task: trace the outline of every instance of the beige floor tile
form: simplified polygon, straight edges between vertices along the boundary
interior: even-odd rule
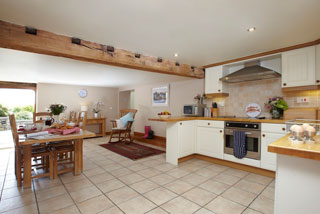
[[[219,172],[219,173],[227,170],[231,168],[224,166],[216,164],[212,164],[207,167],[206,168],[213,171],[218,172]]]
[[[199,186],[200,187],[206,190],[216,194],[219,195],[229,188],[230,186],[226,184],[211,180],[208,180],[208,181],[204,183]]]
[[[175,180],[177,181],[174,181],[165,185],[164,187],[168,189],[173,192],[174,192],[179,195],[182,194],[187,191],[193,188],[194,186],[190,184],[180,180]]]
[[[62,186],[52,187],[47,189],[43,189],[37,192],[37,200],[38,202],[47,200],[48,199],[58,197],[56,196],[67,194],[67,191],[64,186],[60,185]]]
[[[108,209],[101,212],[98,213],[100,214],[123,214],[123,213],[118,207],[114,206],[114,207]]]
[[[256,211],[249,208],[248,208],[242,213],[245,214],[263,214],[260,212]]]
[[[149,167],[144,165],[140,163],[139,163],[132,165],[128,167],[127,168],[135,172],[143,170],[149,168]]]
[[[149,169],[142,170],[137,172],[137,174],[138,174],[146,178],[148,178],[153,177],[162,173],[161,171],[151,168],[147,168]]]
[[[268,198],[272,200],[274,200],[275,194],[275,189],[271,187],[267,187],[260,195],[261,196]]]
[[[259,196],[259,197],[255,199],[249,207],[254,210],[261,212],[265,214],[273,214],[274,208],[274,201],[268,198],[261,196]]]
[[[196,171],[204,167],[195,164],[189,163],[190,164],[186,164],[178,168],[183,170],[191,173]]]
[[[111,179],[113,180],[109,180],[102,183],[98,184],[97,185],[98,188],[105,193],[118,189],[126,185],[117,179]]]
[[[65,184],[66,189],[71,192],[78,191],[78,190],[93,186],[93,184],[89,179],[85,178],[84,179],[77,181],[71,183]]]
[[[100,195],[100,196],[95,197],[77,204],[77,205],[80,210],[82,214],[91,213],[97,213],[112,207],[114,206],[110,200],[104,195]]]
[[[135,183],[129,186],[141,194],[148,192],[159,187],[159,185],[149,180],[143,180],[143,181],[136,183]]]
[[[3,190],[1,199],[6,199],[14,197],[21,196],[25,194],[32,193],[33,191],[33,189],[31,188],[15,187],[13,188],[5,189]]]
[[[123,166],[119,164],[115,163],[110,163],[112,164],[106,165],[101,166],[102,168],[109,172],[117,169],[123,168]]]
[[[258,183],[263,185],[267,185],[271,183],[273,180],[273,178],[260,175],[252,173],[251,173],[243,179],[245,179],[245,180]]]
[[[166,174],[170,175],[171,176],[176,178],[180,178],[190,173],[190,172],[183,170],[179,168],[175,168],[177,169],[173,169],[166,172]]]
[[[64,174],[59,176],[64,184],[70,183],[73,182],[84,179],[85,177],[86,179],[85,175],[81,174],[82,175],[75,176],[74,177],[73,172],[69,172],[71,173]]]
[[[145,213],[156,207],[156,205],[151,202],[143,197],[141,196],[140,196],[120,204],[119,206],[121,210],[122,210],[127,214],[140,214]]]
[[[166,174],[162,174],[155,176],[149,179],[156,183],[160,185],[164,185],[170,182],[171,182],[177,178],[175,178]]]
[[[85,188],[76,191],[70,192],[69,192],[72,198],[76,203],[80,203],[81,202],[92,198],[98,196],[102,194],[102,193],[97,187],[93,186]]]
[[[146,213],[149,214],[165,214],[169,213],[167,212],[161,208],[159,207],[158,207]]]
[[[26,214],[38,214],[38,209],[36,204],[34,204],[36,203],[25,206],[15,209],[7,211],[1,214],[23,214],[21,213]]]
[[[126,186],[125,186],[121,188],[108,193],[107,195],[114,203],[118,204],[122,203],[131,199],[139,196],[139,194],[137,192]]]
[[[8,198],[9,199],[4,199],[0,201],[0,213],[6,211],[29,205],[35,203],[35,197],[34,193],[29,193],[20,196]]]
[[[185,199],[186,198],[191,201],[201,206],[203,206],[212,200],[216,197],[217,197],[217,195],[213,193],[207,191],[203,189],[197,187],[188,191],[182,195]]]
[[[207,209],[203,208],[202,208],[196,212],[194,213],[197,214],[215,214],[213,212]]]
[[[3,188],[4,189],[14,188],[17,187],[17,181],[15,180],[5,180]]]
[[[179,179],[183,181],[184,181],[193,185],[198,185],[202,183],[203,183],[209,179],[207,178],[194,173],[190,173],[192,174],[189,174]]]
[[[157,160],[151,160],[147,161],[142,163],[142,164],[148,167],[153,167],[159,165],[161,162]]]
[[[83,171],[83,175],[84,174],[88,177],[92,177],[97,175],[100,174],[104,173],[105,171],[104,169],[100,167],[96,167],[96,168]]]
[[[48,188],[57,186],[62,185],[62,181],[61,183],[60,179],[55,179],[51,180],[48,178],[42,178],[38,179],[34,179],[33,182],[34,187],[36,191],[43,189],[47,189]]]
[[[232,187],[230,188],[224,192],[221,196],[225,198],[238,203],[242,205],[247,206],[257,197],[257,195],[252,193],[241,190],[237,188]]]
[[[68,207],[52,212],[52,214],[80,214],[80,212],[76,205],[73,205]]]
[[[218,175],[213,178],[212,179],[216,181],[230,185],[234,185],[236,183],[241,179],[238,177],[233,176],[222,173]]]
[[[273,180],[269,185],[269,187],[271,187],[275,188],[275,180]]]
[[[144,177],[136,173],[132,173],[132,174],[127,175],[117,178],[120,180],[124,183],[128,185],[141,181],[145,179]]]
[[[222,173],[234,176],[241,178],[242,178],[248,175],[249,173],[249,172],[237,169],[231,168],[226,170]]]
[[[198,159],[194,159],[192,160],[187,161],[194,164],[195,164],[202,167],[206,167],[212,165],[212,163],[210,163],[210,162]]]
[[[104,182],[110,180],[114,179],[115,177],[110,174],[111,173],[106,172],[101,174],[88,178],[90,179],[88,180],[91,180],[95,185],[96,183],[96,185]]]
[[[207,178],[211,178],[219,174],[221,172],[216,172],[207,168],[203,168],[194,172],[196,174]]]
[[[238,214],[242,213],[245,209],[246,207],[231,201],[223,198],[219,196],[211,202],[204,207],[218,214]]]
[[[233,186],[242,190],[256,194],[258,194],[266,187],[262,185],[257,183],[244,180],[242,180],[240,181]]]
[[[176,166],[168,163],[163,163],[165,164],[162,164],[158,166],[154,166],[153,168],[162,172],[166,172],[172,169],[176,168]]]
[[[69,195],[70,194],[63,194],[65,195],[60,195],[54,198],[51,198],[47,200],[39,202],[38,203],[40,213],[48,213],[65,208],[70,206],[74,204],[73,201]]]
[[[156,189],[144,194],[144,196],[159,206],[172,199],[178,196],[178,195],[162,187],[161,187],[157,189]]]
[[[182,197],[178,197],[174,199],[165,203],[166,204],[161,205],[161,208],[172,214],[192,213],[200,209],[200,206]]]
[[[110,171],[110,175],[111,174],[115,177],[119,177],[124,176],[130,174],[131,174],[134,172],[126,168],[121,168],[119,169],[115,169],[117,170]]]

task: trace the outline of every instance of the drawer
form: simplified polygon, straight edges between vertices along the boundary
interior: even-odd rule
[[[197,122],[197,126],[204,127],[220,128],[224,128],[224,121],[220,121],[208,120],[198,120]]]
[[[287,132],[286,128],[286,124],[278,124],[266,123],[262,123],[261,126],[261,131],[264,132],[275,133],[286,134]]]

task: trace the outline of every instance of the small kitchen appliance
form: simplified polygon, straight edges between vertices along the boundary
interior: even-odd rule
[[[183,114],[184,116],[188,116],[203,117],[204,115],[204,110],[206,107],[206,105],[204,104],[192,104],[188,105],[184,105],[183,108]]]

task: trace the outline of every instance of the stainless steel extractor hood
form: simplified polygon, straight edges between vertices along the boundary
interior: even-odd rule
[[[244,68],[243,68],[225,76],[219,79],[222,81],[230,83],[244,82],[248,81],[261,80],[266,79],[277,78],[281,76],[281,74],[275,71],[260,65],[260,61],[250,61],[252,62],[247,62],[244,64]]]

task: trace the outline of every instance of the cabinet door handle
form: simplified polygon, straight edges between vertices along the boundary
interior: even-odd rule
[[[218,92],[221,92],[220,88],[219,90],[218,88]]]
[[[180,125],[182,125],[182,122],[180,122]]]
[[[287,129],[283,128],[281,129],[284,131]]]
[[[220,134],[221,133],[224,131],[220,130]]]
[[[320,83],[320,80],[316,80],[316,83]]]
[[[286,86],[288,84],[284,83],[283,82],[283,86]]]
[[[207,124],[210,125],[210,123]]]
[[[265,134],[262,134],[262,137],[265,137]]]

